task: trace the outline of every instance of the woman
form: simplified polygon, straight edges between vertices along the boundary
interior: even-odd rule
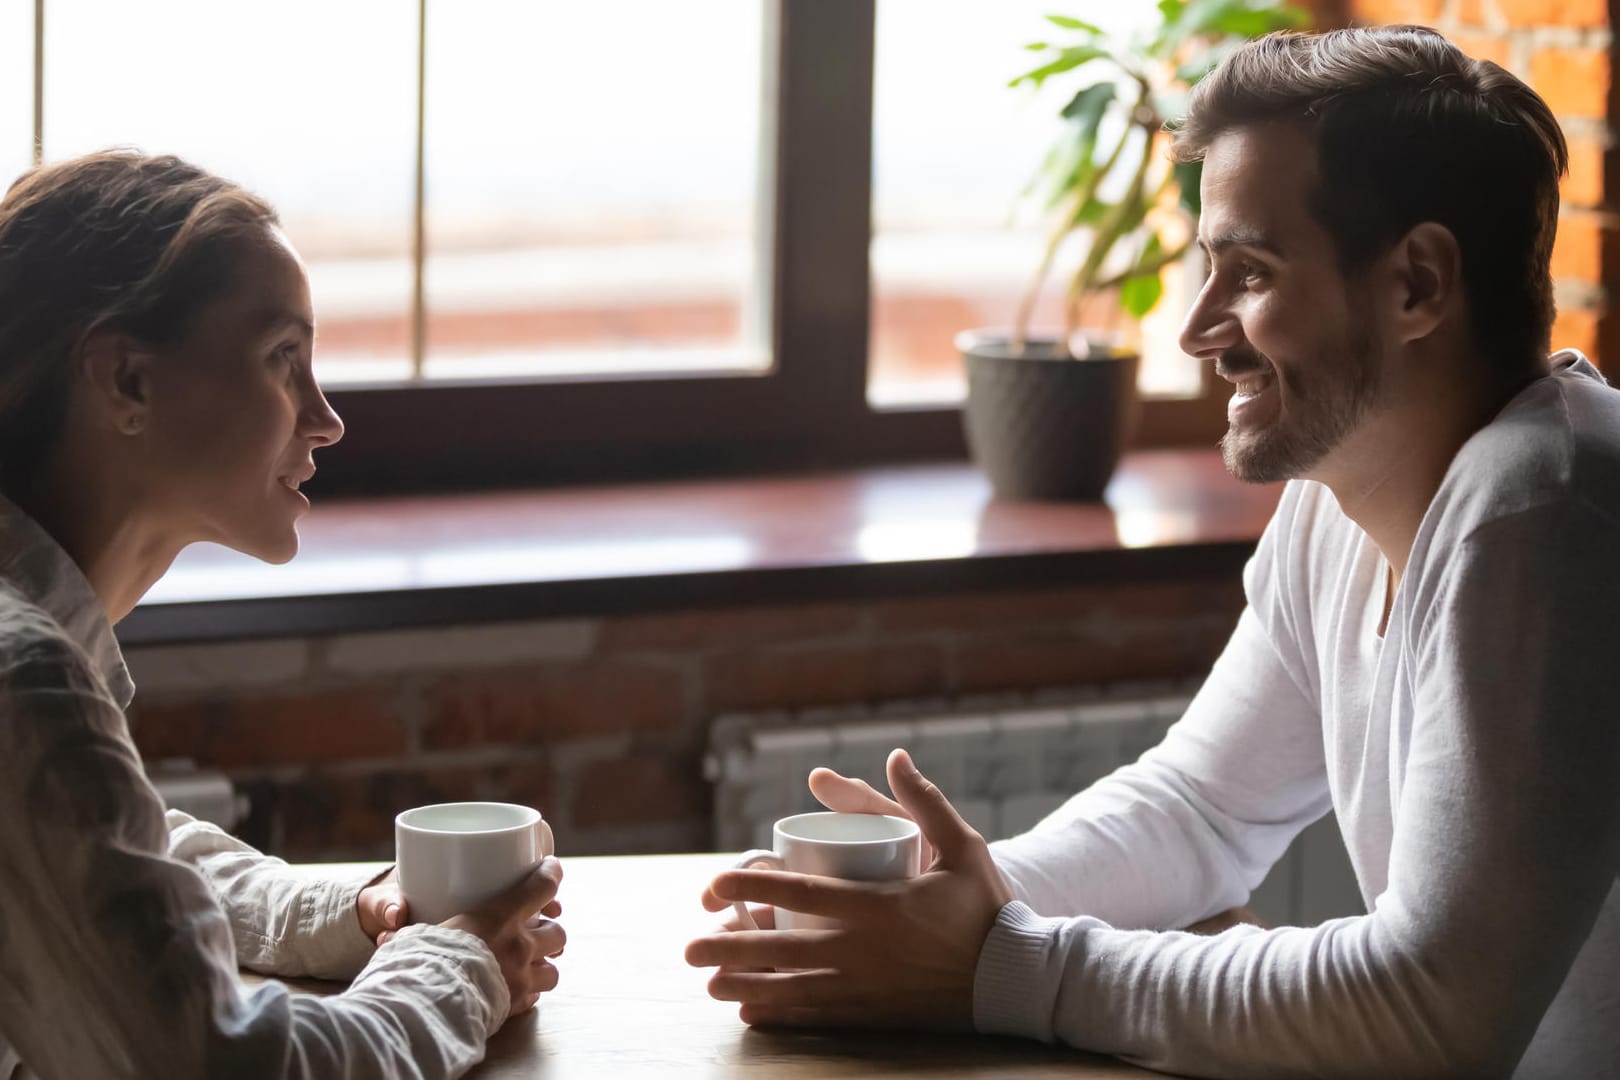
[[[0,1074],[70,1077],[452,1077],[480,1059],[488,1034],[555,984],[564,934],[552,917],[560,869],[553,858],[495,902],[436,926],[408,926],[393,884],[307,879],[206,824],[165,810],[144,776],[122,712],[134,691],[111,630],[188,544],[207,539],[279,564],[293,557],[315,450],[336,442],[344,431],[312,375],[313,317],[305,271],[268,205],[238,187],[176,159],[110,151],[34,170],[0,199]],[[348,992],[329,998],[294,996],[276,982],[247,989],[237,979],[238,964],[282,975],[357,976]]]

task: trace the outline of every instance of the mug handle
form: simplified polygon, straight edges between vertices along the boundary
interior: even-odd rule
[[[754,868],[762,865],[775,870],[785,870],[785,863],[781,856],[772,851],[761,849],[753,849],[742,854],[732,868],[741,870]],[[735,901],[734,906],[744,929],[756,931],[760,929],[743,901]]]
[[[538,822],[541,833],[541,846],[540,853],[542,857],[555,855],[554,837],[551,827],[543,818]]]

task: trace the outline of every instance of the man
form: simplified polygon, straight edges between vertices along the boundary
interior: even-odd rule
[[[1427,29],[1389,28],[1268,37],[1242,48],[1195,90],[1175,153],[1204,161],[1199,239],[1211,271],[1184,327],[1182,345],[1234,384],[1224,456],[1241,479],[1291,481],[1245,575],[1248,606],[1206,685],[1161,745],[1076,797],[1029,833],[988,847],[898,750],[887,772],[899,804],[823,769],[810,782],[829,807],[909,813],[936,852],[930,870],[907,883],[866,885],[755,870],[720,875],[704,902],[749,901],[839,917],[843,930],[717,934],[689,945],[691,963],[720,966],[709,987],[751,1023],[858,1024],[969,1029],[1064,1042],[1181,1073],[1208,1074],[1615,1076],[1620,1059],[1620,899],[1613,894],[1620,832],[1620,396],[1576,353],[1547,354],[1553,309],[1549,265],[1566,144],[1544,102],[1499,66],[1471,60]],[[1304,825],[1335,810],[1370,913],[1309,928],[1238,927],[1212,937],[1175,931],[1242,902]]]

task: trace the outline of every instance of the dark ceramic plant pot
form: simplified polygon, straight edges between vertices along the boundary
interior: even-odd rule
[[[1006,498],[1100,500],[1135,422],[1137,354],[1098,350],[1081,359],[1061,354],[1054,340],[1030,340],[1019,354],[1012,353],[1006,332],[968,331],[958,336],[957,345],[964,358],[969,384],[963,420],[970,452],[998,496]]]

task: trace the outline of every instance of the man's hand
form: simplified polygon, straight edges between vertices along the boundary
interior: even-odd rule
[[[901,814],[916,821],[935,854],[921,876],[905,881],[862,883],[776,871],[747,870],[722,872],[704,894],[705,907],[718,911],[740,899],[841,920],[838,930],[730,931],[692,941],[685,952],[693,966],[719,966],[708,987],[715,999],[739,1002],[744,1023],[816,1026],[865,1026],[971,1030],[973,981],[980,951],[999,911],[1012,898],[981,837],[962,820],[940,790],[919,773],[904,750],[894,751],[886,769]]]

